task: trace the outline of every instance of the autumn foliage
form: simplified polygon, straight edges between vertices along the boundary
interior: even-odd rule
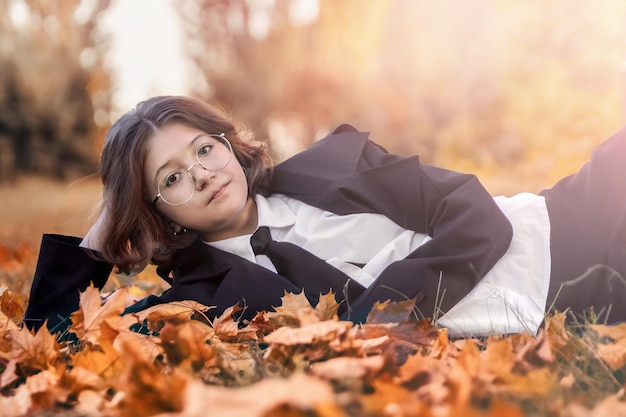
[[[620,415],[626,412],[622,388],[626,366],[626,327],[588,324],[576,330],[565,327],[563,314],[550,316],[537,335],[520,334],[485,338],[450,340],[446,330],[437,327],[429,320],[412,320],[413,301],[376,304],[364,325],[337,320],[338,305],[332,293],[322,296],[317,306],[311,306],[303,294],[286,294],[275,311],[259,313],[251,322],[241,323],[236,318],[242,307],[234,306],[212,321],[204,315],[211,307],[188,301],[159,305],[137,314],[119,315],[136,297],[137,289],[123,288],[105,296],[92,286],[80,295],[80,309],[73,314],[71,327],[58,339],[43,326],[36,334],[19,325],[26,298],[6,289],[0,298],[0,383],[2,392],[0,407],[4,416],[44,415],[167,416],[518,416],[534,415],[571,416]]]

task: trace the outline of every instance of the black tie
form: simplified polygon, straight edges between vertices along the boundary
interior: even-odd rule
[[[320,294],[325,294],[332,289],[338,301],[342,301],[345,297],[350,302],[358,297],[365,289],[362,285],[331,265],[297,245],[287,242],[278,242],[273,240],[268,227],[262,226],[252,235],[250,242],[255,255],[264,254],[271,260],[279,274],[289,280],[298,287],[304,289],[316,300]],[[344,302],[340,311],[346,307]]]

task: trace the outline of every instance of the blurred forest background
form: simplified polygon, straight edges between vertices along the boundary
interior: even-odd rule
[[[477,174],[493,194],[538,191],[579,168],[586,161],[593,146],[621,127],[625,119],[626,39],[626,3],[622,0],[439,0],[185,0],[171,3],[184,31],[183,53],[194,69],[188,81],[188,94],[215,99],[256,133],[257,138],[268,140],[278,161],[303,148],[344,121],[371,132],[371,137],[394,153],[419,154],[424,162]],[[102,139],[116,113],[112,92],[116,91],[112,68],[106,59],[112,34],[102,29],[102,22],[112,4],[109,0],[0,0],[0,203],[3,207],[0,238],[6,241],[34,222],[29,205],[55,210],[65,216],[83,203],[91,209],[98,199],[97,181],[88,192],[69,193],[62,184],[95,176]],[[13,221],[11,215],[22,215],[22,222]],[[48,215],[44,229],[54,216]],[[43,182],[31,182],[34,175]]]

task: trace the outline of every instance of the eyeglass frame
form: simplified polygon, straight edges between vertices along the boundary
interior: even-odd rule
[[[193,184],[192,191],[188,199],[181,203],[174,204],[167,201],[162,195],[160,188],[160,183],[157,184],[157,194],[151,203],[155,206],[159,198],[165,203],[171,206],[180,206],[185,204],[190,201],[195,193],[196,181],[194,177],[190,172],[190,171],[194,166],[199,165],[203,170],[216,172],[225,168],[230,162],[233,156],[233,149],[231,144],[223,132],[219,134],[207,134],[206,136],[217,138],[219,138],[229,151],[229,157],[223,166],[217,169],[211,169],[204,166],[200,161],[198,155],[198,149],[204,145],[202,142],[197,148],[195,154],[197,161],[188,166],[185,172],[190,178]]]

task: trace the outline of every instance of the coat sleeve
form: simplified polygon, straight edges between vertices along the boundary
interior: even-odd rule
[[[46,234],[42,239],[37,265],[24,318],[24,322],[29,329],[38,329],[47,319],[47,326],[51,332],[58,332],[64,330],[70,322],[68,317],[79,308],[79,291],[83,291],[92,283],[100,289],[104,286],[112,269],[110,264],[98,260],[91,256],[88,250],[79,246],[81,239],[76,237]]]
[[[383,214],[404,228],[429,235],[432,239],[420,247],[403,260],[390,265],[362,295],[351,301],[350,320],[362,321],[376,301],[416,298],[420,309],[425,316],[436,316],[439,310],[447,311],[469,292],[495,264],[507,250],[512,238],[512,226],[490,195],[475,176],[422,164],[417,156],[407,157],[393,154],[368,139],[368,135],[344,124],[326,138],[316,143],[310,148],[276,169],[276,191],[290,195],[307,203],[338,214],[365,213]]]
[[[389,266],[366,291],[352,303],[352,321],[363,321],[376,300],[401,300],[407,297],[417,299],[417,307],[425,316],[436,317],[451,308],[475,286],[506,252],[512,239],[512,226],[490,195],[474,175],[456,172],[420,163],[418,157],[405,158],[388,153],[369,140],[364,149],[357,174],[345,184],[338,186],[338,191],[350,194],[347,190],[364,190],[350,198],[368,206],[375,212],[384,214],[405,228],[427,234],[432,239],[414,251],[405,259]]]

